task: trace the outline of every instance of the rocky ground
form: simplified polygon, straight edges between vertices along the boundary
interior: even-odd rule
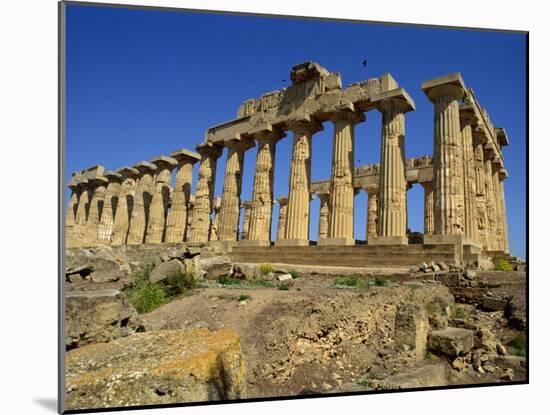
[[[184,393],[187,383],[166,386],[159,378],[151,375],[138,395],[123,387],[128,395],[126,401],[118,392],[119,405],[137,405],[136,396],[156,396],[157,403],[238,397],[250,398],[466,384],[501,383],[526,380],[526,371],[522,335],[526,328],[525,291],[525,272],[473,271],[441,264],[407,270],[361,270],[360,275],[340,275],[336,272],[324,273],[320,270],[282,266],[262,271],[257,264],[228,264],[226,260],[178,248],[147,258],[155,267],[149,277],[158,283],[163,281],[162,269],[194,270],[199,279],[197,287],[149,313],[137,315],[126,298],[132,280],[131,275],[141,264],[107,248],[98,251],[70,252],[67,263],[68,314],[67,321],[68,377],[78,380],[80,386],[71,390],[76,408],[114,405],[92,401],[99,390],[114,392],[114,384],[107,375],[100,375],[103,366],[112,368],[119,360],[109,362],[107,350],[130,350],[122,342],[131,342],[133,353],[123,355],[128,367],[134,367],[146,355],[151,363],[156,359],[143,349],[148,341],[143,336],[170,332],[189,340],[197,329],[210,333],[231,332],[236,337],[246,379],[231,388],[223,383],[216,394],[211,391]],[[82,375],[91,355],[97,375],[93,379]],[[210,373],[220,373],[215,363],[209,366]],[[160,346],[158,359],[162,360],[167,352]],[[98,297],[106,297],[103,305],[97,305]],[[162,396],[153,393],[158,386]],[[206,376],[202,383],[213,383]],[[226,373],[241,373],[231,368]],[[149,398],[140,404],[153,403]],[[102,350],[102,344],[113,345]],[[227,352],[219,349],[219,357]]]

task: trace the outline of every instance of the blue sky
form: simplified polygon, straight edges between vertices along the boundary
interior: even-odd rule
[[[208,127],[234,118],[240,104],[247,99],[289,85],[289,71],[294,64],[308,60],[316,61],[329,70],[340,72],[345,85],[389,72],[416,102],[416,111],[406,114],[406,158],[433,153],[433,106],[420,89],[422,81],[453,72],[461,72],[467,86],[471,87],[496,126],[506,128],[511,144],[503,149],[509,177],[505,184],[511,254],[525,257],[526,172],[525,35],[519,34],[257,17],[68,5],[67,10],[67,183],[71,172],[97,164],[116,169],[184,147],[192,149],[201,142]],[[356,164],[377,163],[380,157],[381,115],[371,110],[366,121],[356,127]],[[332,126],[326,122],[324,131],[315,135],[313,142],[312,180],[330,179]],[[291,142],[290,135],[277,144],[275,196],[287,195]],[[409,227],[414,231],[423,231],[423,189],[416,184],[408,193]],[[365,240],[367,195],[361,192],[355,199],[355,238]],[[255,149],[250,149],[245,156],[242,199],[247,201],[252,195]],[[310,238],[317,239],[319,201],[315,198],[311,206]],[[221,197],[226,154],[218,160],[216,195]],[[276,204],[273,225],[275,230],[278,214]],[[198,169],[195,165],[194,189]],[[366,58],[367,68],[361,64]]]

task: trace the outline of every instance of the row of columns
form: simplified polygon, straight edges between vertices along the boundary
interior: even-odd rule
[[[500,158],[495,149],[496,144],[487,135],[487,127],[482,125],[476,114],[470,94],[465,87],[460,74],[453,74],[425,82],[422,87],[428,97],[434,104],[434,130],[433,183],[425,186],[425,210],[430,213],[425,215],[425,243],[447,243],[460,240],[464,243],[474,244],[487,250],[508,252],[507,218],[504,203],[503,181],[507,175]],[[458,101],[465,98],[462,106]]]
[[[184,149],[172,153],[171,157],[161,156],[150,161],[143,161],[132,167],[124,167],[116,172],[109,171],[98,177],[76,181],[69,186],[72,191],[66,218],[66,234],[68,247],[103,245],[136,245],[144,243],[178,242],[185,241],[188,227],[188,212],[191,200],[192,165],[200,158],[196,153]],[[177,170],[174,188],[170,188],[173,169]]]

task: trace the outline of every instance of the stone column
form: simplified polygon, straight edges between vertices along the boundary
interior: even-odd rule
[[[503,212],[502,209],[501,196],[502,194],[500,186],[500,171],[503,167],[502,160],[498,157],[494,157],[492,164],[492,175],[494,195],[495,211],[495,225],[496,241],[495,246],[498,251],[504,251],[503,226],[504,221],[502,217]]]
[[[366,189],[368,194],[367,217],[367,230],[366,234],[367,242],[369,243],[377,237],[378,228],[379,202],[379,189],[378,185],[371,187]]]
[[[184,241],[187,227],[188,208],[191,191],[192,182],[193,166],[200,158],[199,154],[185,149],[182,149],[171,153],[171,157],[177,160],[178,163],[173,192],[172,193],[170,209],[166,225],[166,242],[173,243],[178,243]]]
[[[90,204],[92,190],[87,179],[82,179],[77,183],[81,189],[81,192],[75,216],[75,219],[72,231],[72,240],[71,247],[79,247],[83,245],[84,241],[84,235]]]
[[[68,248],[72,247],[74,243],[73,236],[73,229],[75,222],[79,199],[82,192],[82,189],[77,180],[73,178],[67,187],[71,190],[71,194],[67,208],[65,223],[65,239],[66,247]]]
[[[88,181],[92,189],[92,196],[90,201],[90,205],[84,233],[84,241],[83,246],[94,246],[98,244],[98,229],[102,214],[105,200],[106,188],[108,181],[105,177],[96,177]]]
[[[126,166],[118,170],[118,173],[122,175],[122,180],[116,213],[114,219],[113,230],[111,240],[111,245],[118,246],[126,244],[129,228],[130,221],[133,211],[136,186],[136,180],[139,175],[139,171],[135,168]]]
[[[458,100],[465,94],[465,87],[460,74],[456,73],[429,81],[423,83],[422,88],[434,105],[435,110],[434,123],[434,149],[433,160],[434,182],[434,235],[428,235],[424,243],[454,243],[460,246],[463,242],[465,216],[464,205],[464,174],[463,161],[464,157],[459,115],[459,105]],[[457,260],[462,262],[462,250],[459,248]]]
[[[102,245],[109,245],[111,242],[114,220],[119,203],[119,197],[121,189],[122,175],[113,171],[108,171],[103,174],[108,181],[106,189],[105,198],[100,222],[98,228],[98,243]]]
[[[506,207],[504,185],[504,181],[508,176],[507,172],[503,167],[499,172],[499,184],[501,195],[500,201],[501,203],[501,217],[503,233],[502,235],[503,243],[502,248],[503,246],[503,251],[507,254],[509,254],[509,246],[508,231],[507,220]]]
[[[486,177],[484,161],[484,151],[483,149],[486,138],[483,132],[479,129],[474,128],[472,133],[473,137],[474,173],[476,196],[476,213],[478,233],[478,239],[484,250],[488,250],[488,223],[487,210],[486,187]]]
[[[474,109],[470,103],[465,103],[460,106],[460,117],[462,141],[462,145],[464,154],[463,167],[464,189],[464,232],[466,237],[479,244],[478,220],[477,217],[476,194],[475,169],[474,165],[473,146],[472,125],[477,122],[477,118],[475,114]]]
[[[498,250],[497,242],[496,225],[495,193],[493,185],[492,168],[492,161],[493,153],[489,151],[484,151],[485,177],[486,196],[487,224],[487,249],[490,251]]]
[[[237,241],[240,209],[240,198],[242,186],[242,182],[244,155],[245,151],[253,145],[252,139],[236,139],[238,138],[224,142],[228,150],[221,203],[219,225],[219,241]]]
[[[294,122],[289,125],[289,129],[293,132],[293,149],[289,182],[289,191],[286,224],[285,227],[285,238],[276,241],[276,245],[293,246],[305,246],[309,245],[309,224],[311,172],[311,155],[312,135],[316,132],[322,130],[322,125],[308,117],[301,121]]]
[[[127,240],[127,245],[136,245],[143,244],[145,240],[145,233],[148,226],[151,199],[154,192],[154,174],[156,170],[156,166],[146,161],[142,161],[134,167],[139,171],[139,176],[137,181],[134,200],[134,203],[130,220],[129,230]]]
[[[434,230],[434,200],[433,185],[432,181],[429,181],[420,183],[424,189],[424,235],[432,235]]]
[[[188,231],[186,231],[185,236],[185,241],[187,241],[188,240],[191,227],[191,225],[193,222],[194,213],[195,199],[195,195],[191,194],[189,199],[187,223],[186,226]]]
[[[243,223],[242,230],[240,235],[240,239],[243,240],[248,240],[249,236],[251,216],[251,212],[252,204],[250,201],[243,201],[241,204],[241,209],[242,207],[244,217],[243,218]]]
[[[171,157],[160,156],[150,161],[157,167],[156,172],[154,189],[152,195],[148,226],[146,230],[146,243],[155,244],[162,243],[165,238],[165,226],[168,213],[168,209],[170,204],[171,182],[172,171],[178,164],[177,160]]]
[[[285,232],[287,213],[288,201],[288,197],[279,197],[277,200],[279,204],[279,215],[277,231],[277,241],[281,240],[285,238]]]
[[[368,241],[372,244],[382,244],[403,245],[408,244],[407,231],[407,217],[406,196],[407,184],[406,177],[404,140],[405,136],[404,113],[415,109],[414,102],[401,87],[376,96],[373,101],[378,104],[378,108],[382,113],[382,135],[380,167],[379,215],[377,236]]]
[[[218,240],[219,218],[219,213],[221,205],[221,198],[217,196],[214,200],[213,213],[212,225],[211,226],[209,240],[212,241],[216,241]]]
[[[206,142],[197,146],[196,148],[201,157],[201,162],[198,175],[198,180],[195,195],[195,201],[193,209],[193,216],[187,238],[189,242],[207,242],[209,237],[211,222],[211,215],[213,207],[217,159],[221,156],[222,151],[221,147],[210,142]]]
[[[319,221],[318,228],[318,246],[323,244],[322,240],[326,239],[328,235],[329,221],[329,211],[330,211],[329,207],[330,192],[324,193],[316,193],[320,201]]]
[[[332,165],[328,207],[328,227],[326,237],[318,238],[318,245],[354,245],[354,194],[354,125],[365,120],[364,114],[356,112],[352,103],[328,115],[334,126],[332,153]]]
[[[258,145],[251,210],[250,213],[250,225],[246,245],[263,246],[269,246],[271,242],[270,240],[272,219],[274,175],[276,143],[285,136],[285,134],[271,127],[258,132],[254,136]]]

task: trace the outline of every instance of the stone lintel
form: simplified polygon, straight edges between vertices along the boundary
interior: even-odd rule
[[[405,236],[373,236],[368,239],[368,244],[371,245],[408,245],[408,238]]]
[[[136,178],[139,174],[139,170],[133,167],[125,166],[116,171],[120,174],[125,178]]]
[[[506,132],[504,128],[495,128],[495,131],[497,138],[498,141],[501,146],[508,146],[509,144],[509,140]]]
[[[317,245],[320,246],[348,246],[355,245],[355,239],[353,238],[348,238],[343,237],[339,238],[322,238],[317,241]]]
[[[123,178],[122,174],[119,173],[114,171],[107,171],[104,173],[104,177],[105,177],[111,181],[121,181]]]
[[[156,171],[157,170],[157,166],[156,165],[146,161],[142,161],[133,166],[141,173],[151,173]]]
[[[423,82],[421,87],[430,100],[434,100],[439,96],[443,94],[449,94],[455,96],[457,99],[462,97],[466,93],[466,88],[463,80],[461,74],[457,72],[429,80]]]
[[[414,111],[415,109],[415,105],[414,101],[406,91],[405,89],[400,87],[395,89],[385,91],[375,95],[371,98],[371,102],[379,104],[379,105],[389,100],[393,100],[398,102],[403,105],[403,112]]]
[[[312,182],[310,186],[310,189],[312,193],[326,193],[328,194],[330,190],[330,180],[326,180],[324,181]]]
[[[275,242],[275,246],[309,246],[311,242],[307,239],[280,239],[276,241]]]
[[[333,122],[340,120],[347,120],[351,123],[355,124],[366,121],[366,117],[362,111],[357,110],[356,106],[352,102],[349,102],[332,107],[330,112],[326,114],[326,119],[327,119]]]
[[[254,140],[250,137],[238,134],[222,143],[228,148],[235,148],[244,151],[254,146]]]
[[[170,156],[175,159],[179,162],[183,162],[184,161],[193,164],[200,160],[200,154],[197,153],[193,151],[182,148],[171,153]]]

